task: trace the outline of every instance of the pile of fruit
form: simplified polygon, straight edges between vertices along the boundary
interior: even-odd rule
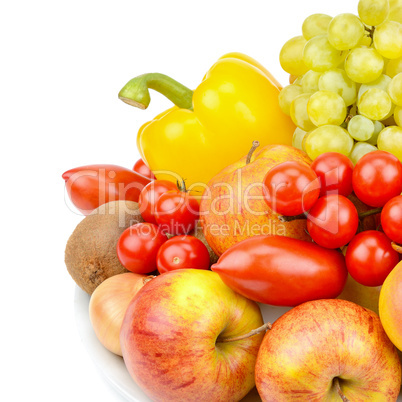
[[[224,55],[210,69],[195,92],[163,74],[146,74],[130,80],[119,93],[120,99],[130,105],[145,109],[150,103],[149,88],[161,92],[176,105],[140,128],[136,142],[142,158],[130,169],[114,165],[92,165],[71,169],[63,174],[70,200],[85,216],[68,240],[65,255],[66,267],[77,284],[91,296],[89,308],[91,322],[98,339],[109,351],[121,356],[132,378],[153,401],[241,401],[254,387],[263,401],[286,401],[290,400],[397,401],[401,385],[401,364],[397,349],[402,350],[402,15],[402,0],[359,0],[358,15],[344,14],[333,17],[315,13],[303,22],[302,35],[287,42],[280,53],[281,66],[290,74],[290,84],[284,89],[258,61],[237,52]],[[273,323],[263,322],[260,306],[286,306],[292,308]]]

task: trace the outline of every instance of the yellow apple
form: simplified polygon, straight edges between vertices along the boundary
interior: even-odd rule
[[[402,351],[402,263],[400,261],[387,277],[382,286],[379,302],[379,310],[381,321],[388,336],[397,348]]]

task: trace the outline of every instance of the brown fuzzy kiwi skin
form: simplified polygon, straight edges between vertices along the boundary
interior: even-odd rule
[[[123,231],[130,226],[144,221],[139,212],[139,206],[135,201],[113,201],[103,205],[96,209],[79,223],[69,239],[65,251],[65,263],[69,273],[78,286],[88,294],[92,294],[96,287],[109,277],[128,271],[122,266],[118,259],[116,249],[118,240]]]

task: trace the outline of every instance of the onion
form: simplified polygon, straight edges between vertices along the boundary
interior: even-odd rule
[[[110,277],[104,281],[96,288],[91,297],[89,305],[89,315],[92,326],[99,341],[110,351],[117,355],[122,356],[119,338],[120,330],[127,307],[132,299],[151,277],[129,272]]]

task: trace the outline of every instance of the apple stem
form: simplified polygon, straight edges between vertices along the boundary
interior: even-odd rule
[[[359,219],[365,218],[365,217],[373,215],[380,213],[381,213],[382,209],[383,208],[375,208],[377,209],[372,209],[365,212],[363,212],[358,215]]]
[[[246,334],[238,336],[239,337],[227,338],[219,339],[218,342],[226,343],[227,342],[232,342],[248,338],[258,334],[266,331],[272,328],[272,324],[268,322],[269,323],[266,323],[260,327],[253,330]]]
[[[337,391],[343,402],[350,402],[348,398],[344,395],[341,389],[339,379],[340,378],[336,377],[334,379],[334,383]]]
[[[392,248],[399,253],[402,254],[402,246],[394,242],[390,243],[392,244]]]
[[[307,219],[307,215],[304,213],[301,214],[293,216],[286,216],[282,215],[278,216],[278,219],[282,222],[290,222],[296,220]]]
[[[157,277],[155,275],[151,275],[149,276],[148,276],[144,278],[143,279],[143,285],[144,285],[149,282],[155,278]]]
[[[260,143],[260,142],[256,140],[252,142],[252,147],[249,152],[247,156],[246,162],[247,166],[250,162],[251,160],[251,158],[255,150],[259,147]]]

